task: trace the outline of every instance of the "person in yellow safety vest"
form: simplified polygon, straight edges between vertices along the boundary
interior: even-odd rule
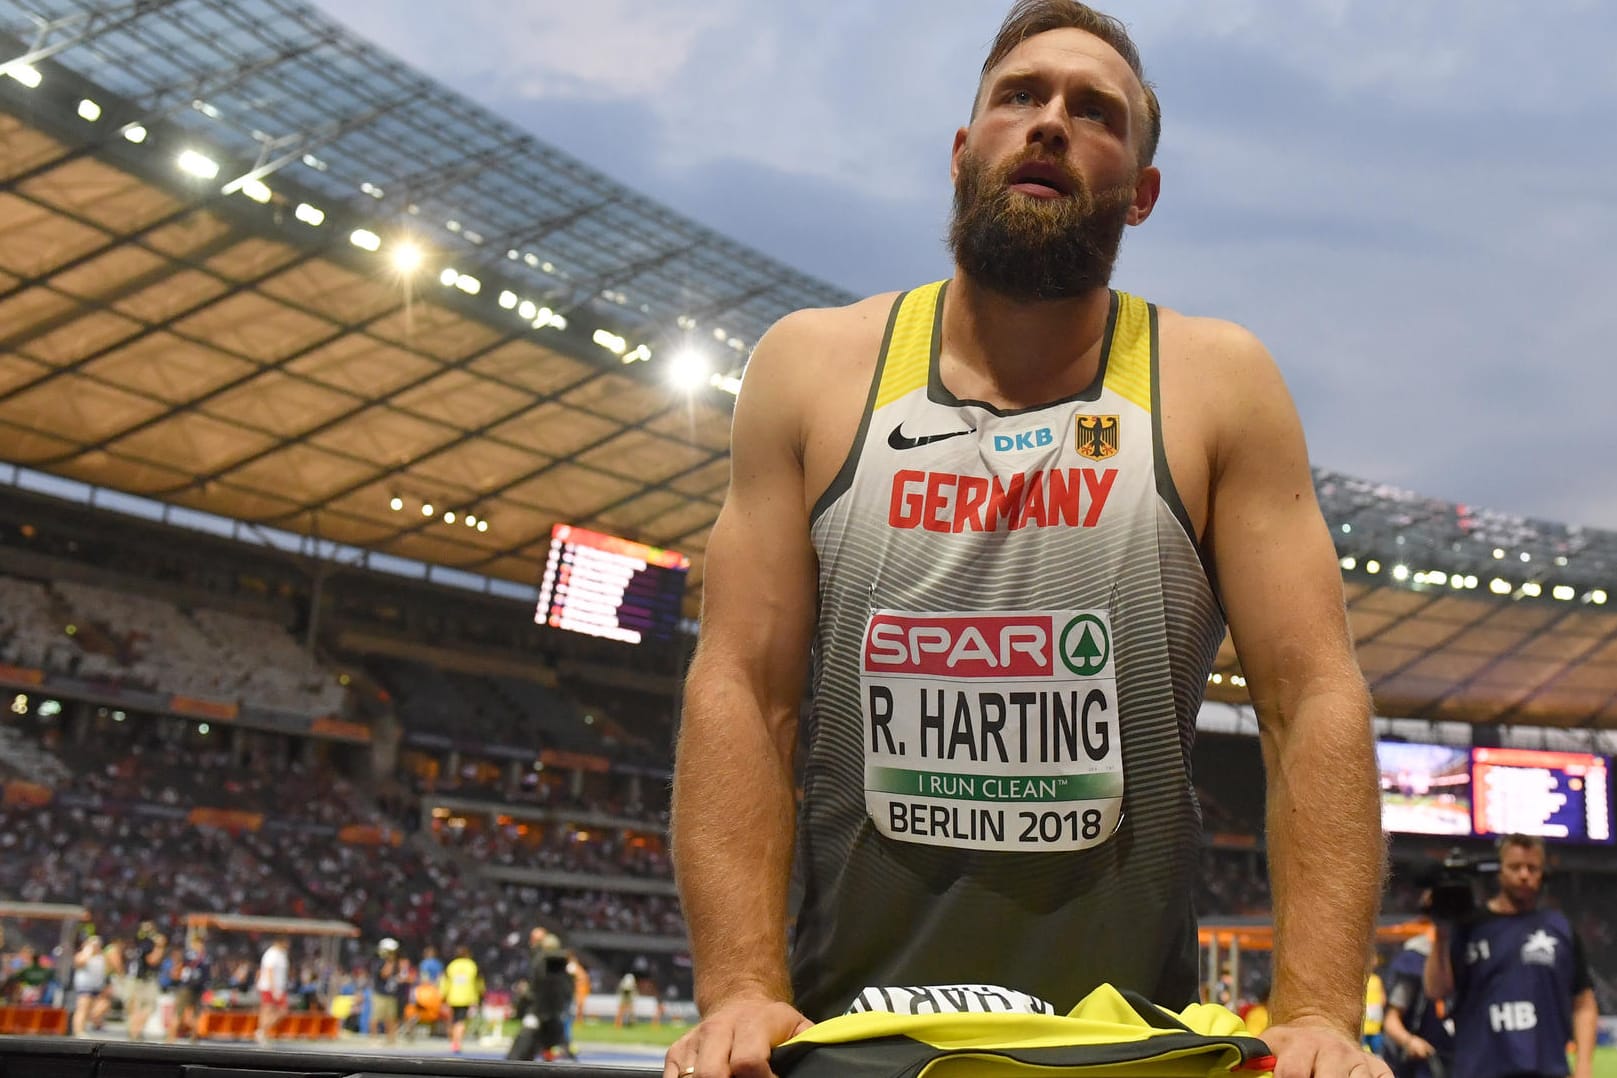
[[[1387,996],[1384,982],[1375,969],[1379,958],[1372,949],[1367,960],[1367,975],[1365,993],[1365,1009],[1362,1027],[1362,1038],[1365,1049],[1378,1056],[1381,1056],[1384,1041],[1383,1026],[1385,1016]]]
[[[468,947],[463,945],[457,948],[454,959],[448,964],[440,981],[440,990],[451,1013],[450,1037],[452,1053],[460,1054],[469,1013],[481,1000],[484,990],[484,981]]]

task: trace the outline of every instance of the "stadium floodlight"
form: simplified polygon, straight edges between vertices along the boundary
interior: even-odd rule
[[[636,362],[644,362],[649,361],[652,357],[652,351],[646,344],[642,343],[622,357],[625,364]]]
[[[471,513],[467,513],[464,517],[464,522],[467,527],[471,528],[475,528],[478,522],[478,521],[475,515]]]
[[[419,246],[412,241],[404,240],[394,245],[390,250],[390,261],[395,270],[402,274],[407,274],[412,272],[420,266],[424,256]]]
[[[516,307],[518,301],[516,295],[512,292],[508,290],[502,290],[498,297],[498,303],[501,308],[506,310],[510,310]]]
[[[1213,684],[1222,684],[1223,680],[1223,675],[1219,673],[1212,674],[1210,679]]]
[[[440,284],[446,287],[450,287],[454,286],[460,275],[458,270],[451,267],[445,267],[441,272],[439,276]]]
[[[211,733],[211,727],[209,723],[204,722],[199,724],[198,729],[199,734],[206,736]]]
[[[1343,523],[1341,526],[1341,531],[1345,534],[1350,534],[1352,530],[1352,527],[1350,523]]]
[[[42,76],[38,69],[29,64],[15,61],[0,67],[0,74],[10,77],[30,89],[36,88],[41,84]]]
[[[312,227],[319,227],[325,219],[324,211],[308,203],[300,202],[293,211],[296,219]]]
[[[402,497],[395,495],[389,500],[389,506],[391,510],[397,512],[402,510],[404,503]]]
[[[489,525],[487,519],[478,519],[476,526],[476,530],[481,533],[487,532]]]
[[[132,144],[141,144],[147,139],[148,131],[144,126],[138,123],[133,123],[124,128],[122,132],[123,137]]]
[[[422,505],[421,512],[422,515],[429,518],[434,515],[434,506],[429,502]]]
[[[1467,587],[1466,577],[1456,574],[1450,578],[1450,584],[1453,589],[1463,589]]]
[[[1588,600],[1595,605],[1604,605],[1607,601],[1607,593],[1601,589],[1595,589],[1588,593]]]
[[[1425,573],[1425,578],[1426,582],[1438,586],[1442,586],[1448,584],[1448,575],[1444,571],[1432,570]]]
[[[627,348],[627,342],[624,338],[605,329],[596,329],[591,337],[595,344],[616,355],[622,356]]]
[[[733,375],[715,374],[708,380],[714,388],[734,396],[738,395],[741,387],[741,378]]]
[[[1561,601],[1571,601],[1575,596],[1575,589],[1568,585],[1557,585],[1552,590],[1552,595],[1554,599]]]
[[[1502,596],[1511,594],[1513,587],[1509,582],[1501,578],[1496,577],[1491,580],[1489,585],[1489,589],[1491,593]]]
[[[454,283],[456,288],[469,295],[476,295],[480,293],[481,283],[479,279],[469,274],[460,274]]]
[[[721,342],[725,341],[727,339],[728,335],[724,329],[720,327],[715,327],[712,332],[715,339]]]
[[[711,364],[707,357],[695,348],[687,347],[675,353],[670,359],[668,369],[668,378],[675,387],[689,392],[708,382],[713,373]]]
[[[240,189],[245,196],[260,204],[267,204],[272,198],[272,190],[259,179],[250,179],[243,182]]]
[[[525,320],[532,321],[536,318],[538,309],[535,303],[530,300],[522,300],[517,307],[517,312],[519,316]]]
[[[1401,582],[1408,580],[1410,576],[1410,571],[1408,567],[1402,564],[1398,564],[1393,567],[1392,574],[1393,578]]]
[[[374,252],[380,250],[381,240],[377,234],[369,230],[361,228],[353,231],[350,235],[350,242],[355,246],[367,251]]]
[[[443,521],[448,524],[455,524],[458,515],[452,510],[446,510],[442,516]]]
[[[88,122],[97,122],[102,114],[101,106],[92,99],[85,98],[80,100],[77,107],[77,113],[80,118]]]
[[[1379,573],[1381,569],[1381,563],[1374,559],[1370,559],[1365,564],[1365,571],[1370,574],[1374,575]]]
[[[1357,561],[1355,557],[1351,556],[1346,556],[1340,559],[1340,565],[1342,569],[1350,571],[1355,569],[1357,565]]]
[[[1506,552],[1500,548],[1493,548],[1492,555],[1495,560],[1501,560],[1505,558]]]
[[[209,180],[216,178],[220,167],[218,163],[211,158],[193,149],[187,149],[182,151],[177,159],[177,163],[181,170],[200,179]]]
[[[1568,563],[1568,560],[1564,555],[1555,557],[1555,564],[1559,567],[1566,567]]]
[[[1474,589],[1478,587],[1479,581],[1475,575],[1468,574],[1465,579],[1465,586],[1469,589]]]
[[[1524,595],[1535,598],[1539,597],[1542,593],[1542,587],[1537,581],[1529,581],[1522,585],[1521,590]]]
[[[1520,560],[1525,563],[1531,561],[1531,553],[1524,551],[1520,555]]]

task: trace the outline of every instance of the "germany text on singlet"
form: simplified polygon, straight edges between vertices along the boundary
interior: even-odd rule
[[[1224,621],[1163,456],[1157,415],[1156,308],[1135,297],[1114,292],[1098,376],[1084,393],[1037,407],[1008,411],[952,396],[937,373],[944,284],[905,292],[894,305],[858,436],[844,466],[813,511],[812,536],[820,567],[814,687],[797,864],[803,896],[793,942],[792,971],[798,1006],[813,1019],[841,1012],[862,985],[999,982],[1069,1007],[1103,981],[1167,1003],[1188,1003],[1196,986],[1196,940],[1189,888],[1201,827],[1188,770],[1188,746]]]

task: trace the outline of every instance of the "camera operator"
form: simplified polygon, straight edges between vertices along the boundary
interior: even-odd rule
[[[1546,860],[1542,839],[1513,833],[1499,840],[1498,892],[1482,907],[1454,919],[1437,919],[1437,939],[1425,967],[1425,988],[1428,999],[1454,998],[1456,1078],[1565,1078],[1568,1072],[1565,1049],[1569,1040],[1574,1042],[1573,1078],[1591,1078],[1598,1012],[1582,944],[1563,913],[1538,907]]]

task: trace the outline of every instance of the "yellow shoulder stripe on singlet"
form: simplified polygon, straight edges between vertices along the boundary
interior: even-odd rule
[[[1107,364],[1105,387],[1149,413],[1151,409],[1151,323],[1147,301],[1127,293],[1117,292],[1118,307]]]
[[[906,394],[927,384],[929,373],[932,343],[938,300],[945,281],[938,281],[913,289],[902,296],[883,361],[882,375],[874,407],[879,409]]]
[[[876,410],[927,384],[939,297],[946,282],[938,281],[909,290],[901,299],[883,361],[882,375],[874,406]],[[1119,291],[1117,316],[1107,362],[1105,386],[1149,413],[1151,409],[1151,328],[1148,304],[1139,297]]]

